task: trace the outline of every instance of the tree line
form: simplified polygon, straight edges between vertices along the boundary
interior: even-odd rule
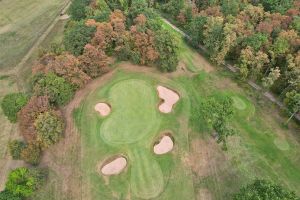
[[[239,0],[194,0],[190,1],[178,0],[162,0],[157,2],[156,7],[166,13],[191,37],[191,42],[196,48],[200,45],[204,46],[209,52],[210,58],[216,64],[221,65],[227,62],[234,64],[239,70],[239,78],[243,80],[251,79],[262,85],[265,89],[270,90],[277,95],[285,104],[289,110],[291,117],[300,111],[300,38],[299,34],[300,28],[300,2],[297,0],[249,0],[245,1]]]

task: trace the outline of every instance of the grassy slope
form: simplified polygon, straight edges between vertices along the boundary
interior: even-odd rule
[[[237,135],[229,139],[229,148],[228,152],[217,151],[216,157],[225,157],[225,159],[210,164],[210,168],[214,168],[206,177],[198,177],[196,174],[194,178],[195,191],[202,188],[209,189],[214,199],[224,199],[229,194],[238,190],[242,184],[246,184],[254,178],[266,178],[278,182],[295,191],[300,195],[300,159],[299,161],[300,145],[299,126],[292,124],[289,130],[282,126],[283,122],[287,120],[279,115],[276,106],[272,105],[261,97],[256,95],[248,86],[238,87],[230,73],[219,71],[210,73],[201,72],[192,79],[183,77],[178,79],[188,92],[192,103],[192,107],[197,106],[206,96],[217,95],[227,95],[239,99],[244,105],[240,106],[236,106],[236,112],[232,124],[237,129]],[[190,135],[190,141],[200,139],[207,142],[211,139],[210,132],[204,123],[200,121],[193,121],[195,118],[191,116],[193,131]],[[203,69],[203,63],[196,64],[192,62],[194,51],[182,43],[181,45],[182,59],[187,63],[194,65],[188,69]],[[275,140],[284,141],[278,145]],[[243,110],[240,108],[246,106]]]
[[[188,112],[188,98],[185,104],[179,102],[177,106],[174,114],[166,115],[158,113],[162,121],[157,132],[152,133],[142,140],[135,144],[116,146],[108,146],[101,138],[98,130],[102,122],[101,119],[93,117],[95,112],[93,109],[95,102],[107,98],[109,89],[117,82],[126,79],[140,79],[145,80],[149,83],[152,83],[153,87],[159,82],[163,81],[163,79],[152,79],[151,77],[133,73],[119,72],[107,85],[90,94],[83,102],[81,108],[75,112],[75,117],[81,133],[83,153],[82,167],[84,175],[84,183],[85,191],[90,191],[92,199],[104,198],[109,199],[124,199],[126,196],[131,195],[131,199],[137,199],[136,196],[150,197],[153,193],[147,193],[151,190],[159,190],[164,189],[164,191],[157,199],[172,199],[176,198],[183,199],[193,199],[193,188],[189,171],[185,169],[182,164],[182,157],[188,149],[187,138],[187,127],[186,120],[181,121],[181,117]],[[114,177],[109,178],[109,185],[104,183],[108,181],[98,174],[95,170],[98,162],[116,154],[120,154],[128,152],[129,160],[129,167],[126,172]],[[158,137],[160,132],[166,130],[172,130],[176,143],[177,147],[172,154],[161,156],[156,156],[151,153],[152,145]],[[160,173],[159,166],[163,174],[166,187],[162,189],[160,180],[155,184],[155,179],[159,179]],[[174,88],[177,88],[173,82],[167,81],[164,83]],[[131,185],[134,194],[129,194],[129,185]],[[186,186],[185,190],[181,190],[182,184]],[[144,176],[137,175],[144,172]],[[143,162],[139,161],[143,158]]]
[[[13,68],[22,58],[35,41],[43,32],[57,15],[59,12],[62,5],[66,3],[66,0],[28,0],[24,1],[20,0],[2,0],[0,3],[0,42],[1,46],[0,53],[0,69],[7,68]]]

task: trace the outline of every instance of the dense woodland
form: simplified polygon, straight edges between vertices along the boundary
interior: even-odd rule
[[[196,47],[200,45],[205,47],[209,52],[210,57],[213,62],[219,65],[225,64],[225,62],[234,64],[239,70],[239,78],[243,80],[250,79],[254,80],[262,85],[265,89],[269,89],[280,97],[285,103],[292,115],[299,112],[300,106],[300,38],[299,34],[300,30],[300,0],[294,0],[194,0],[190,1],[178,0],[156,1],[156,7],[162,11],[168,13],[167,17],[171,19],[187,33],[191,38],[192,45]]]
[[[220,65],[226,62],[234,63],[240,70],[240,78],[245,80],[249,78],[260,82],[266,89],[270,89],[281,97],[289,108],[292,114],[298,113],[300,105],[300,20],[299,15],[300,1],[284,0],[264,0],[260,1],[234,0],[197,0],[189,2],[182,0],[147,1],[143,0],[74,0],[69,10],[71,17],[65,28],[63,44],[56,44],[48,51],[43,53],[32,68],[31,88],[28,94],[18,93],[7,95],[1,104],[4,113],[12,123],[18,123],[23,140],[14,140],[9,143],[9,149],[13,159],[21,159],[34,166],[39,164],[43,151],[59,141],[63,136],[65,124],[60,108],[68,103],[73,97],[76,90],[83,88],[88,82],[108,72],[112,69],[113,60],[130,61],[136,64],[156,67],[163,72],[170,72],[175,71],[179,61],[178,56],[178,41],[171,31],[164,29],[158,11],[166,12],[170,18],[177,21],[179,26],[189,34],[195,47],[202,45],[209,50],[211,60]],[[25,199],[31,196],[33,192],[39,188],[46,179],[47,173],[40,169],[19,168],[11,172],[5,190],[0,193],[0,199]],[[231,102],[227,101],[220,103],[212,99],[207,104],[207,118],[211,119],[214,128],[220,133],[224,132],[224,138],[220,137],[220,141],[225,142],[225,137],[234,133],[226,124],[228,117],[232,115],[230,107]],[[286,191],[279,186],[274,186],[275,190],[280,190],[283,196],[289,195],[290,199],[296,199],[294,193]],[[253,186],[250,185],[239,193],[234,199],[243,199],[243,193],[247,193],[247,189],[254,191]],[[266,193],[273,192],[263,183],[257,187],[266,189]],[[216,118],[217,113],[222,113]]]

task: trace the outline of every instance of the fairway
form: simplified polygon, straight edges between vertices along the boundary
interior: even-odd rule
[[[160,120],[158,116],[157,109],[158,98],[153,87],[146,82],[141,80],[125,80],[127,81],[122,81],[116,84],[111,88],[109,93],[108,102],[111,105],[112,109],[111,117],[110,115],[107,120],[102,123],[100,131],[103,140],[109,144],[114,145],[126,144],[135,142],[141,139],[145,136],[152,133],[156,133],[159,126]]]

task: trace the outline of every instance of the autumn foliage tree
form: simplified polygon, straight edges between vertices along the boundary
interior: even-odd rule
[[[98,48],[96,48],[90,44],[87,44],[84,49],[83,56],[82,54],[79,58],[80,64],[79,66],[82,71],[88,75],[93,78],[95,78],[105,73],[109,70],[108,65],[108,57],[102,49]]]
[[[45,96],[33,96],[29,101],[26,106],[24,106],[21,110],[18,115],[19,117],[19,125],[20,131],[22,135],[27,142],[35,141],[36,139],[36,130],[34,124],[34,123],[36,119],[39,114],[47,111],[50,109],[49,98]]]

